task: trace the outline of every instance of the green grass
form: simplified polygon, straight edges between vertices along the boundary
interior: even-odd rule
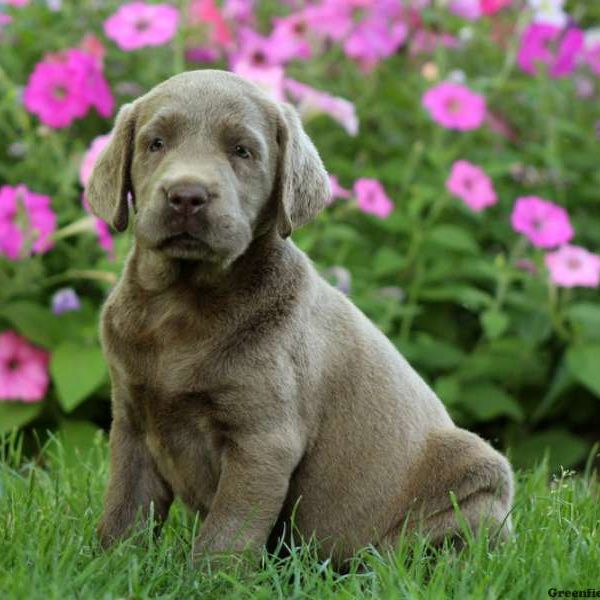
[[[34,464],[22,458],[16,436],[0,456],[0,597],[12,599],[91,598],[305,598],[316,599],[339,598],[545,598],[549,588],[582,589],[599,585],[600,545],[600,485],[595,476],[566,474],[552,479],[544,465],[518,475],[518,489],[513,514],[515,533],[513,540],[490,551],[482,534],[461,552],[448,548],[432,552],[423,540],[403,541],[395,555],[386,558],[366,549],[347,575],[336,574],[329,565],[314,558],[314,547],[304,545],[285,559],[265,557],[263,566],[245,573],[234,568],[213,573],[204,565],[194,568],[190,563],[191,541],[199,523],[180,505],[176,503],[159,541],[154,543],[150,532],[144,532],[145,544],[126,541],[107,553],[99,549],[93,532],[101,510],[101,500],[107,474],[106,443],[100,437],[85,458],[68,455],[57,441],[49,443]]]

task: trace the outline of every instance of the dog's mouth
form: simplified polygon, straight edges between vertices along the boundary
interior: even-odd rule
[[[187,254],[203,255],[210,254],[213,252],[211,248],[207,243],[195,236],[187,232],[183,232],[168,237],[159,243],[159,249],[164,251],[177,253],[181,252]]]

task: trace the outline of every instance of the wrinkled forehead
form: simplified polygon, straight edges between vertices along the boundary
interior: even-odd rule
[[[208,134],[225,129],[250,129],[269,138],[274,133],[276,126],[275,108],[272,102],[264,97],[249,84],[245,85],[237,81],[211,81],[210,78],[188,77],[180,81],[170,80],[156,87],[138,101],[138,130],[159,129],[181,129]]]

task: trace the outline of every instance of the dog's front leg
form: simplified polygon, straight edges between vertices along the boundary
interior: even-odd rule
[[[161,523],[166,517],[173,499],[173,493],[170,487],[159,474],[152,458],[144,442],[143,435],[129,424],[125,415],[116,415],[111,428],[110,439],[111,461],[109,482],[105,498],[103,515],[98,526],[98,533],[102,547],[107,547],[117,540],[126,536],[130,532],[137,516],[145,521],[150,514],[152,505],[157,525]]]
[[[246,553],[255,554],[264,546],[281,510],[288,490],[291,474],[301,458],[302,446],[298,437],[288,431],[270,435],[256,435],[233,440],[228,444],[222,456],[221,473],[216,493],[211,508],[195,543],[194,555],[196,559],[206,555],[212,556],[229,553]]]

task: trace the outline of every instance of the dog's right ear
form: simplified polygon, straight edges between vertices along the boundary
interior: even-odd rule
[[[133,153],[135,130],[135,104],[126,104],[120,110],[116,119],[109,143],[103,150],[97,159],[86,188],[86,196],[94,214],[111,225],[118,231],[123,231],[127,228],[129,216],[128,195],[133,193],[131,181],[131,165],[133,157]]]

